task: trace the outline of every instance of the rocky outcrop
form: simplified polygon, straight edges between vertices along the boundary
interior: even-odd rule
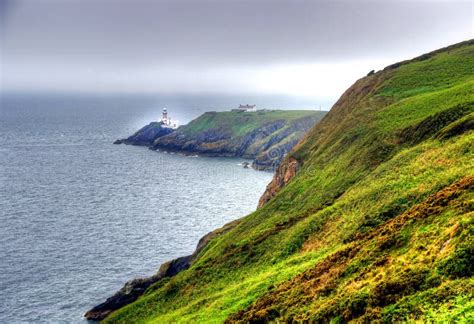
[[[156,274],[146,278],[138,278],[127,282],[120,290],[110,297],[104,302],[92,308],[84,314],[87,320],[101,321],[114,311],[119,309],[133,302],[143,295],[149,287],[164,278],[172,277],[184,270],[188,269],[196,259],[201,251],[205,248],[212,239],[234,228],[239,223],[239,219],[225,225],[221,228],[207,234],[200,239],[194,252],[190,255],[182,257],[163,263]]]
[[[254,160],[252,164],[252,167],[257,170],[276,170],[280,164],[282,160],[291,149],[298,143],[299,139],[293,139],[283,143],[279,143],[266,150],[258,155]]]
[[[271,182],[268,184],[264,193],[261,197],[258,204],[258,208],[262,207],[283,187],[296,175],[301,165],[299,161],[292,157],[289,157],[278,167]]]
[[[194,134],[189,134],[185,128],[181,129],[174,133],[167,136],[161,137],[155,140],[151,148],[157,150],[174,151],[192,154],[198,154],[208,156],[215,156],[236,157],[253,158],[271,144],[268,141],[277,140],[272,138],[272,134],[283,128],[286,124],[284,120],[278,120],[266,123],[255,129],[239,136],[234,136],[228,129],[220,128],[207,129]]]
[[[129,137],[124,139],[120,139],[116,140],[113,144],[126,144],[142,146],[148,146],[152,144],[156,139],[166,135],[170,134],[175,130],[167,127],[163,127],[161,122],[152,122],[145,126]]]
[[[192,259],[192,255],[181,257],[165,263],[161,265],[158,272],[151,277],[134,279],[128,282],[116,293],[112,297],[108,298],[105,302],[98,305],[86,312],[84,316],[89,320],[103,320],[112,312],[132,302],[145,293],[146,289],[153,284],[166,277],[171,277],[186,269],[190,266]]]
[[[222,112],[207,112],[188,124],[180,127],[176,130],[161,127],[160,123],[151,123],[126,139],[118,140],[113,144],[120,144],[145,145],[151,149],[172,152],[177,152],[190,155],[196,155],[223,157],[240,157],[253,160],[252,167],[259,170],[274,170],[280,163],[285,155],[304,135],[311,128],[322,119],[326,112],[316,111],[276,111],[261,111],[254,113]]]

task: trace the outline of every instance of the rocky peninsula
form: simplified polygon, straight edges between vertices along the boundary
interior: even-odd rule
[[[166,127],[160,122],[153,122],[142,128],[128,138],[115,141],[114,144],[125,144],[146,146],[154,150],[184,153],[182,154],[224,157],[240,157],[253,160],[252,167],[259,170],[271,170],[277,167],[285,155],[301,140],[305,133],[324,117],[326,111],[292,110],[263,110],[254,112],[240,112],[236,111],[216,112],[207,112],[187,124],[175,129]]]

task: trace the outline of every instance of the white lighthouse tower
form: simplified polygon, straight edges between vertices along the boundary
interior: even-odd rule
[[[178,128],[179,125],[177,120],[173,120],[173,122],[168,116],[167,108],[163,108],[161,121],[162,127],[170,128],[174,129]]]
[[[168,123],[168,115],[167,108],[163,108],[162,115],[162,119],[160,120],[164,123],[163,124],[167,125]]]

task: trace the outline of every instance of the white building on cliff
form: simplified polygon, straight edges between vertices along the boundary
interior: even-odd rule
[[[160,121],[162,125],[162,127],[170,128],[174,129],[178,128],[179,125],[178,120],[174,120],[172,121],[168,114],[167,108],[163,108],[162,115],[162,117]]]
[[[233,110],[231,111],[246,112],[256,112],[257,110],[256,105],[245,104],[245,105],[240,104],[238,108],[231,109]]]

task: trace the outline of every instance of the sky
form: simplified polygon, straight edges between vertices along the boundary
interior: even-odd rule
[[[435,1],[419,0],[385,1],[381,0],[363,1],[303,1],[255,0],[251,1],[211,0],[115,0],[0,0],[0,88],[2,92],[17,91],[100,93],[144,93],[191,94],[195,93],[250,94],[271,94],[333,98],[340,95],[347,87],[373,69],[378,70],[392,63],[417,56],[435,49],[468,39],[474,38],[474,10],[472,1]]]

